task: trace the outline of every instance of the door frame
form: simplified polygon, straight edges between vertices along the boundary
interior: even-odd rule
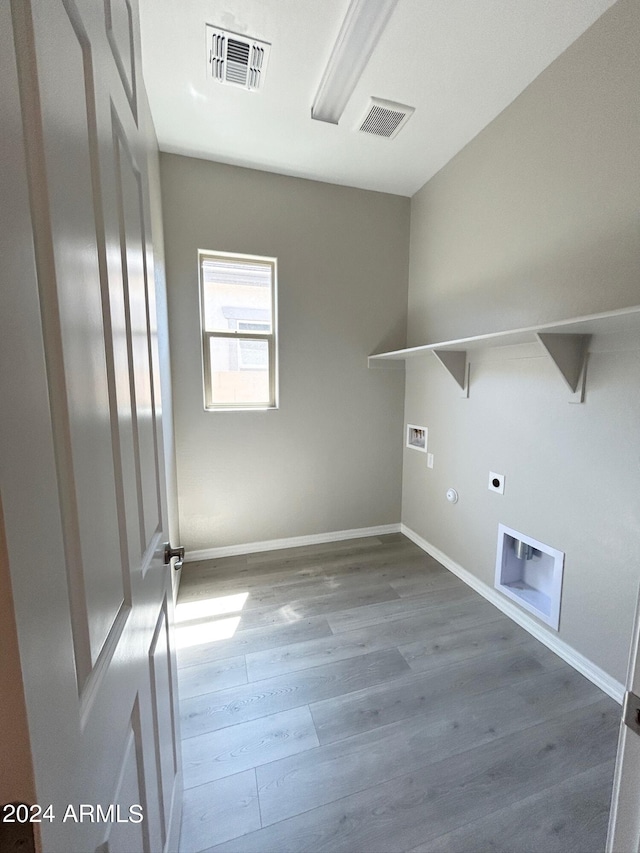
[[[606,853],[637,853],[640,849],[640,793],[638,789],[638,783],[640,779],[640,736],[630,729],[621,718],[609,820],[609,824]],[[640,696],[640,594],[639,592],[635,615],[626,682],[626,690]]]

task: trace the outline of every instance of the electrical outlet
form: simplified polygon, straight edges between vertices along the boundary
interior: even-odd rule
[[[489,478],[488,489],[499,494],[504,494],[505,482],[505,475],[503,474],[493,472],[489,471]]]
[[[431,469],[433,469],[434,464],[434,460],[433,453],[428,452],[427,455],[427,467]]]

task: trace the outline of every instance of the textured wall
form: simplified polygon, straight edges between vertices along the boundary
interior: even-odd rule
[[[409,343],[414,345],[640,304],[640,169],[639,60],[640,6],[621,0],[563,54],[529,88],[412,199],[409,307]],[[453,382],[433,357],[413,363],[407,372],[405,420],[430,427],[429,443],[435,457],[435,469],[427,470],[424,455],[405,450],[402,521],[464,567],[492,586],[498,521],[567,552],[560,637],[619,680],[624,678],[638,582],[637,550],[640,539],[640,488],[637,442],[640,424],[638,332],[625,338],[594,338],[584,405],[569,405],[563,383],[552,364],[531,347],[471,354],[471,398],[461,400]],[[504,497],[487,491],[489,469],[507,474]],[[443,497],[449,485],[460,491],[460,502],[452,507]]]
[[[400,515],[403,381],[402,374],[368,370],[366,358],[373,351],[405,345],[410,200],[405,198],[328,185],[163,153],[161,161],[181,535],[187,549],[200,549],[398,522]],[[279,282],[280,409],[263,412],[207,412],[203,411],[198,291],[197,249],[206,249],[277,257]]]

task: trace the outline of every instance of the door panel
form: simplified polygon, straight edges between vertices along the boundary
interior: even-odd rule
[[[167,823],[165,816],[170,814],[172,809],[173,781],[177,775],[179,766],[178,755],[179,746],[176,740],[176,728],[174,716],[176,704],[175,681],[171,665],[170,629],[168,615],[168,601],[165,599],[154,634],[149,654],[152,680],[153,716],[154,738],[156,758],[159,770],[158,779],[158,790],[159,804],[163,817],[161,824],[163,830]],[[164,831],[161,844],[165,843]]]
[[[136,96],[134,51],[135,37],[133,23],[134,19],[130,3],[126,0],[104,0],[105,20],[106,32],[123,88],[129,101],[134,118],[137,122]]]
[[[147,166],[148,141],[138,127],[139,42],[136,4],[121,0],[49,0],[45,3],[12,0],[26,162],[21,165],[29,182],[35,278],[12,291],[16,305],[39,302],[38,317],[28,312],[18,319],[23,333],[40,342],[43,359],[15,364],[14,377],[5,383],[12,414],[24,414],[41,402],[28,397],[29,379],[45,384],[48,421],[38,430],[10,431],[12,420],[1,412],[0,425],[17,462],[0,470],[22,507],[40,506],[51,541],[48,562],[42,563],[37,513],[30,514],[31,537],[24,542],[24,520],[12,515],[7,528],[12,569],[20,579],[15,592],[38,800],[53,803],[57,819],[41,826],[45,851],[161,851],[174,844],[180,804],[180,760],[178,751],[171,577],[162,557],[167,523],[153,263],[151,245]],[[49,487],[44,497],[29,460],[36,452],[43,453],[56,475],[55,497]],[[103,820],[62,821],[66,807],[90,805]],[[134,806],[142,807],[143,821],[113,819],[116,805],[121,819]],[[57,679],[43,679],[38,653],[50,671],[61,673]],[[46,611],[40,605],[41,591],[53,584]]]
[[[117,421],[115,432],[118,438],[121,467],[121,526],[125,532],[124,562],[132,571],[139,562],[146,549],[143,510],[140,499],[141,485],[135,387],[130,378],[133,361],[131,354],[132,346],[129,299],[126,276],[127,260],[126,231],[121,201],[122,194],[118,155],[119,151],[119,139],[124,133],[112,103],[99,115],[100,163],[103,186],[104,232],[109,291],[105,307],[110,333],[114,381],[114,405]]]
[[[138,707],[136,703],[120,761],[120,773],[108,808],[115,805],[107,825],[104,839],[97,848],[98,853],[130,853],[134,851],[142,853],[150,853],[151,849],[148,826],[144,820],[138,821],[139,811],[146,815],[148,808],[145,787],[144,763],[141,739],[139,735],[139,718]],[[122,807],[118,809],[118,805],[127,802],[139,805],[141,810],[135,809],[135,820],[124,822],[123,818],[131,816],[130,811],[125,811]]]
[[[121,128],[116,122],[114,137],[114,149],[118,187],[118,216],[120,228],[128,354],[130,363],[131,389],[140,531],[143,547],[140,556],[146,551],[155,536],[161,529],[161,506],[153,380],[151,361],[152,344],[147,312],[148,298],[148,283],[142,202],[142,191],[140,174],[130,153]]]
[[[63,511],[79,685],[83,685],[97,659],[125,596],[121,567],[109,398],[102,312],[101,288],[107,286],[100,276],[91,161],[95,158],[94,116],[86,113],[93,105],[90,47],[80,21],[71,19],[62,5],[52,4],[49,24],[63,39],[66,48],[63,53],[46,40],[39,54],[39,74],[42,79],[57,79],[69,96],[62,106],[53,87],[41,87],[42,143],[46,169],[48,202],[51,245],[55,277],[42,282],[51,303],[57,303],[57,315],[52,311],[44,318],[53,335],[59,335],[63,375],[59,381],[57,446],[64,463],[61,481]]]

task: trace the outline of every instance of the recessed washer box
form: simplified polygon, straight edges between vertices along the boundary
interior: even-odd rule
[[[495,578],[495,588],[557,631],[559,626],[564,559],[565,553],[528,536],[499,523]]]
[[[427,453],[427,443],[428,429],[425,427],[412,424],[407,424],[406,439],[406,447]]]

